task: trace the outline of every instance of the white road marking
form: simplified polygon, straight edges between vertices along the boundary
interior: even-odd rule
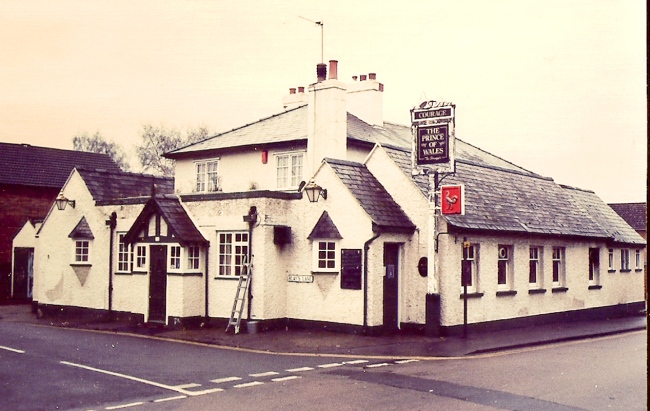
[[[285,377],[281,377],[272,379],[273,382],[280,382],[285,381],[302,378],[303,377],[297,376],[287,376]]]
[[[369,361],[367,360],[354,360],[352,361],[347,361],[343,363],[346,364],[353,365],[358,364],[366,363]]]
[[[368,368],[374,368],[378,367],[389,366],[389,364],[387,363],[379,363],[377,364],[373,364],[365,366]]]
[[[310,367],[303,367],[299,368],[289,369],[285,370],[288,372],[300,372],[314,370],[314,368]]]
[[[61,364],[67,365],[92,371],[105,374],[130,380],[154,386],[164,389],[177,392],[184,395],[191,396],[196,396],[222,391],[222,389],[211,389],[200,391],[190,391],[180,388],[132,376],[115,372],[100,369],[80,364],[73,363],[65,361],[60,361]]]
[[[153,401],[154,403],[158,403],[170,401],[175,400],[188,398],[184,395],[179,395],[181,396],[177,396],[159,399]]]
[[[180,389],[183,389],[200,387],[201,385],[202,384],[193,383],[189,383],[187,384],[177,385],[173,387]]]
[[[319,368],[329,368],[341,366],[344,365],[341,363],[329,363],[331,364],[326,364],[318,365]]]
[[[264,383],[259,381],[254,381],[252,382],[235,385],[232,387],[237,388],[243,388],[261,385],[265,384]]]
[[[133,403],[125,404],[116,406],[108,407],[106,407],[106,410],[113,410],[120,409],[137,406],[145,404],[142,402],[135,402]]]
[[[268,372],[249,374],[249,376],[257,378],[260,377],[264,377],[276,375],[280,375],[279,374],[278,372],[270,371]]]
[[[2,349],[13,352],[23,354],[25,353],[25,351],[8,347],[4,346],[0,346],[0,349]]]
[[[404,360],[396,360],[395,363],[398,364],[404,364],[413,362],[417,362],[420,360],[414,359],[406,359]]]
[[[216,379],[210,380],[211,382],[219,384],[220,383],[230,382],[234,381],[238,381],[242,379],[241,377],[231,376],[233,377],[227,377]]]

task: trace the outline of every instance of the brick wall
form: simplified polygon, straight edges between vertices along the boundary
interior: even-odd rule
[[[59,192],[59,188],[47,188],[16,186],[1,186],[0,191],[0,239],[0,303],[7,300],[11,291],[10,279],[12,255],[12,240],[28,219],[43,219],[46,215]]]

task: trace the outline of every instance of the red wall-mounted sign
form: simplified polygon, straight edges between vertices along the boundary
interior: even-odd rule
[[[465,215],[464,202],[464,185],[443,185],[441,188],[441,213],[444,215]]]

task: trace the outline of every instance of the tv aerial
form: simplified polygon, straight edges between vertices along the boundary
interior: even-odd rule
[[[315,24],[315,25],[320,26],[321,30],[321,63],[324,63],[323,52],[323,36],[324,22],[322,21],[314,21],[301,16],[297,16],[300,18]]]

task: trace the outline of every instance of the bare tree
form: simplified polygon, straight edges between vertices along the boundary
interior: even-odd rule
[[[206,126],[201,126],[194,129],[188,129],[184,136],[179,130],[174,128],[168,129],[162,125],[157,127],[147,123],[143,128],[141,137],[142,141],[141,145],[136,147],[137,155],[144,172],[145,171],[166,176],[173,176],[174,172],[174,161],[163,157],[163,154],[185,146],[209,138],[210,132]]]
[[[98,130],[92,135],[85,131],[73,137],[73,149],[77,151],[100,153],[109,155],[123,171],[129,171],[130,167],[124,149],[116,143],[107,141]]]

